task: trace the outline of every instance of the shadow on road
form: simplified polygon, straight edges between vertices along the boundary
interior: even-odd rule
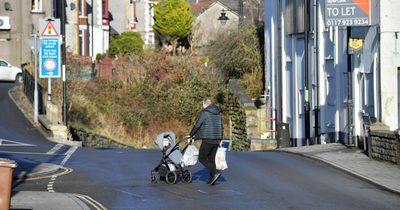
[[[209,173],[208,169],[204,168],[192,174],[193,178],[192,177],[193,182],[195,180],[199,181],[208,182],[209,178]],[[218,180],[217,183],[220,182],[224,182],[228,181],[224,178],[223,174],[223,172],[221,176]]]

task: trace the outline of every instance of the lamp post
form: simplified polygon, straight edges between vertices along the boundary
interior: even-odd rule
[[[238,10],[231,10],[229,9],[227,10],[223,8],[221,11],[221,16],[217,19],[222,22],[220,23],[223,25],[225,25],[228,20],[230,20],[226,15],[226,11],[234,11],[238,12],[239,18],[239,26],[242,25],[243,21],[243,0],[239,0],[238,5]]]

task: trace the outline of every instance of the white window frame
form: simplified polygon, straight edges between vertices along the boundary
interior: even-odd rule
[[[85,31],[83,30],[79,30],[78,39],[79,39],[78,44],[79,42],[79,48],[80,50],[79,55],[85,55],[85,49],[86,51],[85,47],[86,43],[85,42],[85,37],[84,35]]]
[[[37,12],[42,12],[42,0],[31,0],[32,12],[39,13]]]

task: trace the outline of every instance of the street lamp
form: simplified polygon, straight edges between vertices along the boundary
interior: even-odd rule
[[[227,10],[223,9],[222,8],[221,15],[218,19],[220,22],[221,20],[221,24],[223,25],[227,24],[226,23],[229,19],[226,15],[226,11]]]
[[[228,20],[230,20],[226,15],[226,11],[233,11],[238,12],[239,21],[239,25],[242,25],[243,21],[243,0],[239,0],[238,3],[238,10],[232,10],[230,9],[226,10],[223,8],[221,12],[221,16],[217,19],[222,22],[220,23],[223,25],[225,25]]]

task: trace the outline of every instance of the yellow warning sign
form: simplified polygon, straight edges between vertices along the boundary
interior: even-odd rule
[[[361,53],[363,45],[363,39],[361,38],[349,38],[348,49],[349,47],[349,54],[357,54]]]
[[[41,37],[55,37],[59,36],[59,35],[52,23],[52,22],[49,21],[44,28],[44,29],[41,34]]]

